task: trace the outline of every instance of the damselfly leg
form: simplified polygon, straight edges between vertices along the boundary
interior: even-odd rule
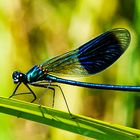
[[[44,84],[43,82],[43,84],[37,83],[32,83],[31,85],[45,88],[49,88],[49,89],[53,90],[53,99],[52,106],[54,106],[55,96],[55,88],[52,87],[58,87],[59,88],[61,92],[66,105],[68,111],[70,115],[72,115],[69,108],[66,98],[62,89],[59,85],[52,84],[50,83],[48,87],[48,84]],[[42,97],[41,96],[41,98],[42,98]]]
[[[16,87],[14,91],[10,97],[8,98],[11,98],[15,96],[23,95],[28,94],[32,94],[34,98],[33,99],[31,102],[32,104],[37,98],[35,94],[32,90],[28,85],[24,83],[27,88],[28,88],[30,92],[20,93],[16,94],[16,92],[21,83],[21,81]]]

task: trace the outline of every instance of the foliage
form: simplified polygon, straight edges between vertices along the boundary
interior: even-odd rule
[[[77,115],[71,114],[53,109],[29,103],[16,100],[8,99],[0,97],[0,112],[1,112],[18,117],[18,118],[22,118],[37,122],[55,127],[79,134],[93,138],[104,140],[112,139],[115,140],[121,139],[122,140],[136,140],[140,138],[140,131],[138,130],[122,126],[110,124],[105,122],[90,118]]]

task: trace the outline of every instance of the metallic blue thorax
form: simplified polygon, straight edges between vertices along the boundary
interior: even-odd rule
[[[29,83],[34,82],[45,80],[46,79],[45,76],[46,78],[46,74],[44,74],[44,73],[40,68],[39,66],[35,65],[33,68],[28,71],[25,75],[27,76],[27,80]],[[44,79],[44,78],[45,78],[45,79]]]

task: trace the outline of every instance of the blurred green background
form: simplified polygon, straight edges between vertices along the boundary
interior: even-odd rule
[[[136,0],[69,0],[37,0],[33,1],[29,0],[16,0],[12,1],[2,0],[0,2],[0,96],[9,97],[15,88],[11,76],[13,71],[18,70],[26,72],[34,65],[39,64],[50,58],[78,47],[101,33],[113,28],[120,27],[126,28],[131,32],[132,40],[129,48],[123,56],[113,65],[109,69],[91,77],[77,78],[71,78],[71,79],[89,82],[101,83],[120,84],[140,85],[140,80],[139,76],[140,68],[140,22],[140,1]],[[109,122],[123,125],[139,129],[140,127],[140,97],[139,93],[100,90],[81,88],[68,85],[61,85],[67,99],[71,112],[88,116],[101,120]],[[0,114],[0,140],[23,140],[27,139],[34,140],[56,140],[61,138],[61,140],[89,140],[90,138],[85,137],[61,130],[39,124],[33,122],[10,116],[4,114]],[[56,90],[55,107],[56,108],[67,111],[65,104],[59,90]],[[48,94],[44,97],[43,104],[51,107],[52,99],[51,91],[48,91]],[[30,96],[15,97],[16,98],[28,101],[32,100]],[[17,92],[25,92],[28,90],[23,86]],[[38,88],[32,88],[38,94],[42,92],[42,90]]]

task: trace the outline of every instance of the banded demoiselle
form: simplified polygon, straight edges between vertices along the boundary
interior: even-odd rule
[[[60,89],[62,93],[67,106],[69,112],[70,112],[68,106],[68,105],[61,87],[53,83],[61,83],[90,88],[103,89],[112,90],[129,91],[140,92],[140,86],[121,85],[101,84],[89,83],[71,80],[60,78],[54,75],[60,74],[62,75],[66,75],[73,76],[71,75],[80,76],[87,76],[95,74],[102,71],[112,65],[125,51],[128,47],[131,39],[130,34],[128,30],[123,28],[115,28],[104,33],[93,39],[76,49],[46,61],[40,65],[36,65],[32,68],[26,73],[25,74],[17,71],[16,70],[13,74],[13,79],[15,84],[17,84],[17,85],[13,93],[10,97],[10,98],[14,96],[20,94],[16,94],[16,91],[22,82],[30,91],[30,94],[32,94],[34,98],[32,101],[33,103],[36,99],[36,95],[35,94],[31,89],[28,84],[35,86],[48,88],[53,90],[55,95],[55,93],[54,86],[58,86]]]

